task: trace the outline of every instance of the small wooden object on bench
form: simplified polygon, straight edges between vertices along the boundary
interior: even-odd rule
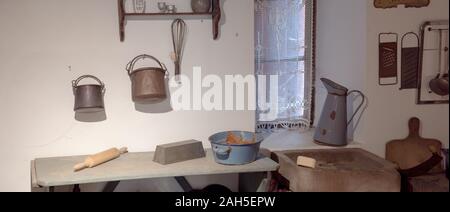
[[[87,157],[83,163],[78,164],[74,166],[74,171],[77,172],[82,170],[86,168],[92,168],[99,165],[120,157],[120,155],[124,154],[128,152],[127,148],[124,147],[119,150],[120,149],[114,148],[110,149],[100,153]]]

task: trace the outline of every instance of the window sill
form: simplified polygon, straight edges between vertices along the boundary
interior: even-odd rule
[[[296,130],[279,132],[271,134],[270,136],[265,139],[261,146],[263,148],[273,151],[297,150],[308,149],[335,149],[339,147],[332,147],[319,145],[313,142],[314,129],[311,129],[307,131],[302,131]],[[362,145],[360,143],[352,141],[346,146],[340,148],[362,148]]]

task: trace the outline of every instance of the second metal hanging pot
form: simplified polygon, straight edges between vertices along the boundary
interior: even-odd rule
[[[167,98],[166,87],[166,77],[168,73],[166,68],[164,64],[154,57],[149,55],[144,54],[136,57],[128,64],[126,69],[129,75],[132,82],[132,98],[135,103],[142,104],[152,104],[159,103],[163,101]],[[152,59],[158,63],[159,67],[148,67],[140,68],[135,70],[134,67],[138,61],[145,59]]]

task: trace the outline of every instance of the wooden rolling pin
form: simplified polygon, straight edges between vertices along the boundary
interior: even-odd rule
[[[83,163],[78,164],[74,166],[74,172],[77,172],[82,170],[86,168],[92,168],[99,165],[120,157],[120,155],[127,153],[128,151],[126,147],[120,149],[114,148],[110,149],[100,153],[87,157]]]

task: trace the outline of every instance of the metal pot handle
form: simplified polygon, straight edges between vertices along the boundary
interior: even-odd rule
[[[167,69],[164,63],[162,63],[156,58],[150,55],[144,54],[143,54],[136,57],[131,61],[127,64],[126,68],[126,72],[127,70],[129,76],[131,76],[132,72],[134,71],[134,67],[136,63],[140,60],[147,59],[151,59],[157,62],[161,68],[165,71],[165,72],[167,76]]]
[[[84,79],[89,78],[96,80],[100,85],[102,89],[102,91],[103,95],[106,91],[106,88],[104,83],[98,78],[92,75],[84,75],[80,77],[76,80],[73,80],[72,82],[72,86],[75,93],[76,88],[77,88],[79,83]]]

